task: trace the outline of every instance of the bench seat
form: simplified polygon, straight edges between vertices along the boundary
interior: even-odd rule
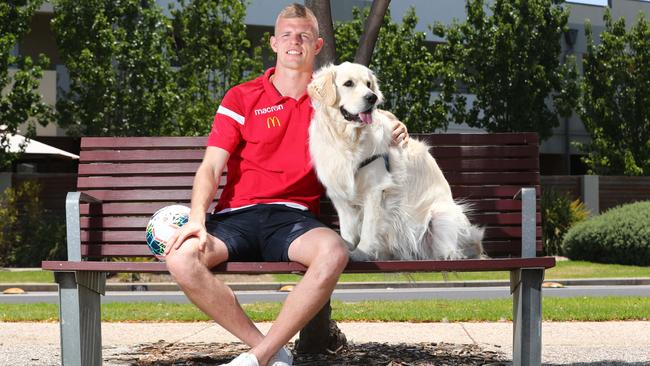
[[[535,257],[533,258],[505,258],[461,260],[451,260],[393,261],[349,262],[343,273],[376,273],[417,272],[465,272],[488,271],[507,271],[525,268],[542,268],[547,269],[555,266],[555,257]],[[165,263],[161,262],[98,262],[80,261],[76,262],[66,261],[43,261],[42,269],[56,271],[95,271],[113,273],[133,272],[138,273],[168,273]],[[214,274],[278,274],[301,273],[306,272],[306,267],[296,262],[227,262],[213,268]]]

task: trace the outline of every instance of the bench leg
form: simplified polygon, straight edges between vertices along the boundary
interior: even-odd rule
[[[346,346],[347,342],[345,335],[340,330],[334,321],[331,320],[331,305],[329,300],[325,305],[316,315],[300,332],[298,341],[296,343],[296,352],[300,354],[324,354],[328,351],[335,351],[342,346]]]
[[[510,275],[511,291],[513,295],[513,365],[518,366],[541,365],[541,314],[542,316],[541,290],[544,274],[544,268],[523,269],[511,271]]]
[[[59,284],[61,355],[62,365],[66,366],[71,365],[92,365],[102,365],[101,342],[101,302],[100,295],[105,293],[105,273],[95,272],[55,272],[55,280]]]

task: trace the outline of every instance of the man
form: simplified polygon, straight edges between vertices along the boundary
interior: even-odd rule
[[[251,347],[250,351],[239,356],[227,365],[238,366],[254,366],[261,365],[284,366],[292,364],[292,355],[284,346],[327,302],[348,260],[347,248],[340,236],[317,220],[319,196],[324,192],[311,166],[308,144],[308,131],[312,110],[306,88],[312,77],[315,58],[323,46],[314,14],[302,5],[292,3],[280,12],[275,24],[275,33],[269,42],[277,56],[276,67],[268,70],[259,78],[232,88],[224,97],[216,113],[203,160],[196,174],[193,187],[190,220],[173,237],[165,252],[168,269],[190,300],[219,324]],[[245,314],[230,288],[213,276],[209,269],[227,260],[236,261],[296,261],[308,267],[307,272],[287,298],[278,317],[265,337]],[[220,177],[227,164],[228,170],[227,181],[213,214],[205,215],[216,193]],[[408,139],[405,126],[397,121],[394,131],[395,142]]]

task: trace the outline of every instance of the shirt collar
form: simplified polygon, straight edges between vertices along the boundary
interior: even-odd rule
[[[291,98],[289,97],[282,96],[279,92],[271,82],[270,79],[272,75],[273,75],[275,71],[275,67],[270,67],[272,68],[267,69],[264,74],[262,80],[265,92],[271,97],[272,103],[277,104],[281,102],[286,98]],[[302,101],[309,97],[306,91],[297,101]]]

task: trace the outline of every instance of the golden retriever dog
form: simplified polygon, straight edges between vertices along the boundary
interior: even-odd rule
[[[479,258],[483,252],[482,243],[483,229],[471,224],[465,213],[467,207],[454,201],[450,187],[425,143],[413,139],[401,146],[391,146],[392,113],[376,109],[383,99],[377,80],[371,70],[361,65],[347,62],[337,66],[333,65],[326,66],[316,72],[308,88],[308,93],[312,100],[314,112],[309,131],[309,146],[315,169],[338,213],[342,237],[350,247],[352,260],[409,260]]]

